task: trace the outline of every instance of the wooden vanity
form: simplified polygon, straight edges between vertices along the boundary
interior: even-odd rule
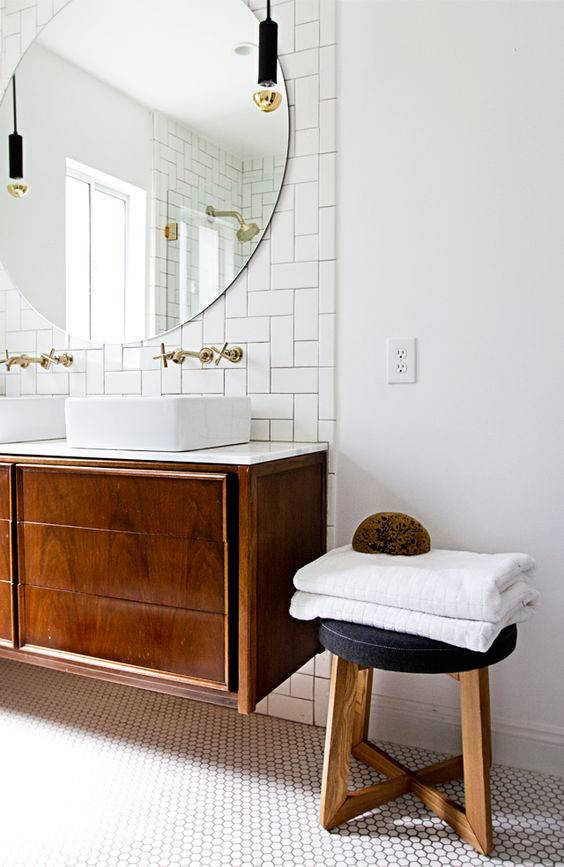
[[[259,701],[318,652],[316,625],[292,620],[288,612],[294,572],[326,551],[326,447],[254,445],[250,458],[246,447],[162,456],[125,453],[79,457],[62,442],[0,447],[0,657],[237,707],[241,713],[251,713]]]

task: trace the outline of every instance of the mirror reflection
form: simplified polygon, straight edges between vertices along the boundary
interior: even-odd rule
[[[288,140],[288,111],[285,93],[279,111],[260,112],[252,100],[257,83],[258,21],[242,0],[71,0],[40,34],[25,55],[7,89],[0,110],[0,145],[12,149],[16,121],[23,151],[23,183],[29,190],[7,192],[11,173],[6,155],[0,194],[0,257],[14,284],[42,316],[75,337],[96,342],[131,342],[159,335],[193,318],[227,289],[255,251],[271,219],[285,172]]]

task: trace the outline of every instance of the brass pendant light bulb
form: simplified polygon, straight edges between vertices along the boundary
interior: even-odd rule
[[[282,94],[278,91],[271,89],[258,90],[253,95],[253,100],[256,106],[263,112],[272,112],[278,109],[282,102]]]
[[[14,197],[19,199],[23,198],[28,195],[29,191],[29,186],[21,181],[9,184],[7,187],[8,192]]]

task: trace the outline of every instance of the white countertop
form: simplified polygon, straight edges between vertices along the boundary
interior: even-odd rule
[[[117,460],[215,464],[252,465],[319,452],[327,451],[327,444],[319,443],[259,442],[202,450],[179,452],[159,452],[70,448],[65,440],[46,441],[21,443],[0,443],[0,456],[18,456],[52,458],[94,459]]]

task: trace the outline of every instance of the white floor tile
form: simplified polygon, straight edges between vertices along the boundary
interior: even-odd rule
[[[198,867],[253,865],[264,867],[367,867],[373,865],[440,867],[451,865],[561,865],[564,851],[564,781],[556,777],[494,766],[492,777],[495,852],[490,859],[478,855],[412,796],[404,797],[328,833],[319,829],[318,816],[324,729],[260,715],[240,716],[232,710],[3,661],[0,665],[0,741],[4,746],[2,758],[0,866],[7,867]],[[279,694],[262,703],[261,709],[303,719],[312,702]],[[441,755],[385,744],[402,762],[417,767],[438,759]],[[353,761],[351,786],[371,785],[379,777],[367,767]],[[459,801],[462,795],[460,783],[445,785],[446,792]]]

